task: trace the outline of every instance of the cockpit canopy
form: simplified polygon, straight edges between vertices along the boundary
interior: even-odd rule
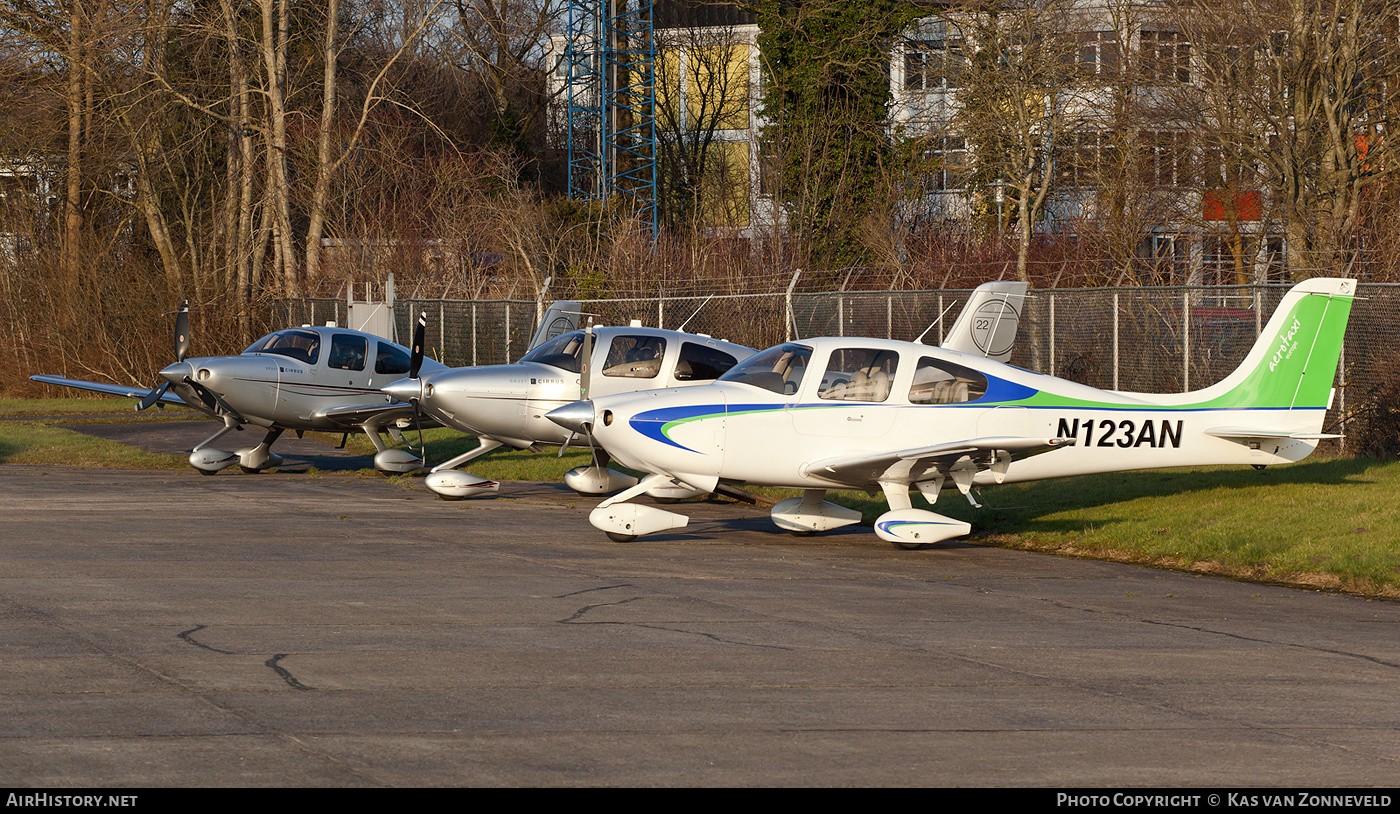
[[[539,345],[525,354],[521,359],[522,362],[533,362],[559,368],[567,372],[581,373],[580,359],[584,342],[584,331],[573,331],[559,336]]]
[[[364,371],[372,361],[374,374],[399,375],[408,373],[411,365],[410,351],[398,345],[360,333],[343,331],[330,332],[325,364],[328,368],[347,371]],[[244,351],[244,354],[269,354],[287,357],[309,365],[317,364],[322,350],[324,329],[295,328],[275,332],[260,339]]]
[[[886,347],[866,347],[853,340],[853,345],[833,348],[825,358],[825,368],[812,394],[821,400],[873,403],[891,402],[917,404],[961,404],[976,401],[985,395],[989,386],[988,378],[976,369],[932,356],[908,354],[905,366],[901,367],[901,351]],[[813,348],[800,343],[787,343],[763,351],[749,358],[721,376],[719,380],[750,385],[784,396],[798,396],[814,354]],[[906,382],[910,365],[914,367],[912,375]]]
[[[244,354],[260,353],[285,356],[307,364],[315,364],[319,356],[321,343],[320,335],[315,331],[304,329],[288,329],[270,334],[258,340],[245,350]]]
[[[655,379],[665,371],[674,358],[674,379],[678,381],[705,381],[714,379],[735,366],[736,358],[726,351],[695,342],[681,340],[679,352],[675,349],[676,338],[648,333],[623,332],[597,335],[594,341],[608,348],[598,371],[603,377],[616,378]],[[575,331],[564,334],[538,346],[524,355],[520,361],[549,365],[573,373],[581,372],[581,360],[585,331]]]

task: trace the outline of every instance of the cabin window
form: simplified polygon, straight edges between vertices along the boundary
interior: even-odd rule
[[[913,404],[955,404],[975,401],[985,395],[988,385],[986,377],[974,370],[964,366],[924,356],[918,363],[909,394],[909,401]]]
[[[679,381],[703,381],[716,379],[737,364],[737,359],[730,354],[712,347],[691,342],[683,342],[681,348],[674,377]]]
[[[367,339],[363,336],[348,334],[334,334],[332,338],[327,363],[328,367],[341,370],[362,371],[365,367],[367,348]]]
[[[375,374],[407,374],[411,367],[411,357],[409,353],[398,346],[381,340],[377,345],[375,369]]]
[[[562,335],[539,345],[522,357],[521,362],[532,362],[552,366],[573,373],[581,373],[580,362],[585,335],[583,331],[574,331]]]
[[[750,385],[782,395],[796,395],[812,353],[810,348],[796,344],[786,344],[767,349],[745,360],[721,376],[719,380]]]
[[[831,353],[818,395],[820,399],[863,402],[883,402],[889,397],[892,382],[898,363],[898,355],[896,351],[861,348],[841,348]]]
[[[248,348],[244,353],[263,353],[285,356],[309,364],[315,364],[319,356],[320,338],[316,331],[293,329],[278,332],[268,335]]]
[[[602,372],[604,376],[649,379],[654,378],[659,374],[664,356],[666,343],[665,338],[643,335],[620,335],[613,338]]]

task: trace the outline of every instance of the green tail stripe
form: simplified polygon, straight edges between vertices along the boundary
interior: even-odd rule
[[[1351,296],[1312,293],[1297,300],[1273,337],[1261,337],[1251,355],[1265,342],[1263,353],[1246,376],[1228,391],[1202,401],[1171,405],[1148,405],[1125,407],[1119,404],[1078,399],[1044,391],[1012,403],[1030,407],[1143,409],[1162,410],[1323,408],[1328,405],[1353,300]]]
[[[1229,391],[1199,406],[1210,408],[1314,408],[1327,406],[1330,396],[1352,303],[1352,297],[1311,294],[1301,299],[1284,321],[1257,365],[1243,381]]]

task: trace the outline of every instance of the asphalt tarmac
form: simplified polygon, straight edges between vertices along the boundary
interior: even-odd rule
[[[0,785],[38,788],[232,786],[1394,786],[1400,759],[1400,604],[950,542],[924,551],[900,552],[861,527],[800,539],[774,529],[761,509],[727,502],[688,503],[689,528],[625,544],[612,543],[586,523],[591,500],[554,485],[507,483],[497,499],[439,502],[419,484],[337,472],[253,475],[0,466]]]

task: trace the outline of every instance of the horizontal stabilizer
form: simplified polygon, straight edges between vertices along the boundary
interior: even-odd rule
[[[1313,441],[1336,439],[1344,437],[1338,434],[1299,432],[1258,428],[1236,427],[1217,427],[1204,430],[1204,434],[1243,444],[1283,439]]]

